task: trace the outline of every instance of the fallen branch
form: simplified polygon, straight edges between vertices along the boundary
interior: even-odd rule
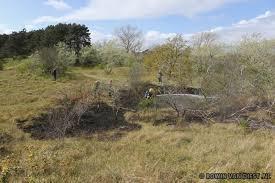
[[[226,118],[231,118],[240,113],[246,110],[253,109],[258,106],[248,106],[241,109],[242,110],[237,111]]]

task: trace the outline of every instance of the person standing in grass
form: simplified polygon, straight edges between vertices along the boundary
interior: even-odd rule
[[[52,72],[52,74],[55,82],[57,79],[57,68],[54,68]]]

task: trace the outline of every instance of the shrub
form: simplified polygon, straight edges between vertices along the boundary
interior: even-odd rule
[[[65,44],[63,43],[59,43],[58,45],[52,48],[44,48],[39,51],[32,56],[33,60],[34,58],[38,64],[36,65],[41,67],[41,72],[45,74],[51,74],[54,69],[58,69],[58,74],[62,75],[65,74],[65,73],[68,68],[68,66],[73,65],[76,59],[76,57],[73,51],[67,48]],[[39,70],[39,67],[35,68]]]
[[[154,99],[144,99],[140,101],[138,105],[139,109],[143,109],[142,110],[150,108],[154,106]]]
[[[245,129],[249,128],[249,122],[247,120],[241,119],[239,123],[240,126]]]
[[[113,41],[110,41],[98,46],[102,63],[106,64],[110,64],[113,66],[129,66],[135,59],[133,55],[129,53],[125,52],[125,50],[120,48],[118,44],[117,46],[117,43]]]
[[[111,74],[113,69],[112,65],[106,65],[104,69],[104,71],[107,75]]]
[[[70,130],[74,128],[79,125],[80,121],[81,118],[88,109],[94,99],[89,90],[89,88],[86,88],[81,86],[76,90],[74,90],[63,94],[62,98],[60,98],[58,102],[59,106],[51,110],[46,119],[50,129],[51,135],[54,137],[64,137],[67,133]]]
[[[100,64],[102,61],[102,59],[101,59],[99,51],[94,47],[92,46],[88,47],[86,47],[81,50],[80,63],[81,65],[86,66],[91,66],[93,67]]]
[[[35,74],[39,75],[43,73],[42,70],[42,65],[40,63],[36,62],[36,60],[32,58],[28,58],[30,59],[23,60],[20,64],[16,66],[16,71],[21,74],[25,74],[26,73],[31,74],[29,73],[34,74]]]
[[[74,51],[66,46],[66,44],[61,42],[62,43],[57,44],[55,47],[55,48],[57,51],[58,58],[58,62],[60,65],[64,65],[69,66],[75,64],[77,57]]]

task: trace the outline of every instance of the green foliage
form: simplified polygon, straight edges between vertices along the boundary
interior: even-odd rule
[[[117,43],[113,41],[108,41],[110,42],[106,42],[98,46],[99,51],[100,53],[101,59],[104,64],[108,64],[114,66],[127,66],[131,64],[134,60],[135,59],[133,55],[131,53],[127,53],[125,50],[121,49]]]
[[[59,66],[58,63],[58,54],[56,48],[42,48],[38,53],[38,60],[37,60],[42,66],[43,72],[44,74],[48,74],[52,73],[54,69]]]
[[[205,69],[206,70],[200,73],[202,77],[202,83],[201,85],[206,92],[210,95],[218,95],[222,96],[231,97],[242,96],[240,95],[259,97],[259,98],[267,96],[267,92],[271,89],[273,81],[274,73],[272,66],[272,49],[267,45],[265,41],[253,36],[243,40],[240,44],[232,49],[232,51],[218,55],[214,57],[205,57],[207,61]]]
[[[82,49],[80,55],[81,55],[80,58],[80,64],[84,66],[91,66],[93,67],[102,63],[102,57],[101,59],[99,51],[93,46],[89,46],[91,47],[86,47]]]
[[[241,119],[239,123],[239,124],[242,128],[247,129],[249,126],[249,122],[247,120]]]
[[[74,51],[68,47],[65,43],[59,42],[61,43],[58,43],[55,47],[55,48],[57,51],[58,59],[58,63],[61,65],[65,65],[65,67],[69,66],[74,64],[77,58],[77,56],[76,56]]]
[[[138,105],[138,108],[142,110],[150,108],[154,106],[154,99],[144,99],[140,101]]]
[[[82,48],[81,52],[80,53],[80,64],[83,66],[89,66],[93,67],[98,66],[103,69],[106,69],[108,74],[110,70],[112,67],[128,66],[135,61],[135,59],[134,55],[125,52],[125,50],[121,49],[117,43],[113,41],[108,41],[110,42],[105,42],[97,45],[93,45],[88,47]]]
[[[16,67],[17,72],[21,73],[21,74],[25,73],[39,75],[50,75],[54,69],[57,69],[58,74],[60,75],[64,75],[69,66],[74,64],[76,57],[76,56],[72,50],[68,48],[67,47],[64,43],[59,43],[58,45],[52,48],[44,48],[34,54],[27,59],[22,60]]]
[[[21,74],[30,74],[41,75],[43,73],[43,69],[41,64],[36,61],[35,59],[31,58],[23,60],[16,66],[16,71]]]
[[[51,25],[43,29],[28,32],[24,29],[18,32],[14,32],[8,35],[5,34],[1,35],[0,33],[0,58],[9,58],[19,56],[27,56],[42,48],[47,47],[49,48],[54,46],[61,42],[65,43],[69,48],[73,49],[76,55],[79,56],[81,48],[85,47],[90,45],[90,36],[89,29],[85,25],[73,24],[60,24],[55,25]]]
[[[112,73],[113,69],[112,65],[106,65],[104,69],[104,72],[108,75]]]
[[[164,44],[154,48],[153,50],[148,52],[144,57],[144,62],[147,67],[151,70],[156,71],[154,72],[161,70],[164,75],[168,79],[175,81],[180,85],[186,85],[192,83],[192,63],[190,59],[191,49],[187,47],[186,42],[181,34],[169,39]]]

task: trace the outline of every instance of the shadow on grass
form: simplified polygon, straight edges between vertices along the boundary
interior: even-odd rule
[[[116,118],[114,114],[113,108],[105,103],[101,103],[99,110],[96,106],[91,106],[89,109],[82,117],[79,124],[73,128],[66,131],[65,137],[79,137],[81,136],[86,137],[90,137],[95,135],[101,140],[118,140],[122,137],[128,132],[141,129],[141,125],[133,123],[126,122],[124,115],[125,111],[121,110],[118,113]],[[54,139],[59,137],[54,135],[52,127],[45,121],[47,121],[48,113],[40,115],[42,116],[29,120],[17,120],[17,126],[21,129],[26,133],[30,133],[32,138],[41,140],[46,139]]]

